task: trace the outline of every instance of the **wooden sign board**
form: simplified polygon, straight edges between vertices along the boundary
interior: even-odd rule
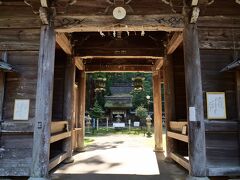
[[[28,120],[29,118],[29,114],[30,100],[28,99],[15,99],[14,110],[13,120]]]
[[[226,110],[225,93],[223,92],[208,92],[206,93],[207,107],[207,118],[210,119],[226,119]]]

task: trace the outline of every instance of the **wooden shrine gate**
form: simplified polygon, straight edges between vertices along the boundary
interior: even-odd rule
[[[238,65],[233,66],[239,59],[237,53],[240,49],[239,37],[240,33],[239,2],[234,0],[203,0],[181,1],[152,0],[132,1],[117,0],[113,1],[87,0],[78,1],[60,0],[55,1],[45,0],[30,0],[20,1],[0,1],[0,52],[9,55],[2,58],[0,89],[0,120],[1,124],[0,161],[0,176],[29,176],[31,180],[48,179],[50,170],[62,161],[71,162],[73,150],[83,150],[86,79],[86,72],[103,71],[130,72],[149,72],[153,74],[155,134],[156,150],[162,151],[161,91],[160,84],[164,80],[165,92],[165,103],[167,134],[167,156],[180,164],[189,171],[190,177],[198,177],[236,175],[240,174],[239,122],[240,118],[240,78]],[[206,95],[210,92],[224,94],[226,103],[222,106],[225,110],[226,116],[210,118],[209,102]],[[22,113],[18,114],[17,107],[18,100],[26,100],[24,105],[29,111]],[[119,13],[112,13],[116,7]],[[28,116],[22,117],[24,113]]]

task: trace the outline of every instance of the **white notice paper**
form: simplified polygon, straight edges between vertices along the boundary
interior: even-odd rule
[[[196,108],[194,107],[189,107],[189,121],[196,121]]]
[[[225,93],[223,92],[208,92],[206,93],[207,97],[207,113],[208,119],[226,119],[226,108],[225,97]]]
[[[28,99],[15,99],[14,110],[13,120],[28,120],[29,118],[29,112],[30,100]]]

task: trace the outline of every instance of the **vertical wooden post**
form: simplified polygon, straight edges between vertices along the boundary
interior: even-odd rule
[[[86,92],[86,73],[84,71],[80,71],[79,88],[79,118],[81,131],[78,134],[78,144],[77,151],[83,151],[84,147],[84,143],[85,129],[85,110]]]
[[[155,144],[155,151],[159,152],[163,152],[162,137],[162,108],[161,91],[161,86],[160,71],[153,71],[153,91],[154,109],[154,126]]]
[[[72,157],[73,152],[73,148],[72,144],[73,144],[72,140],[73,136],[73,130],[74,112],[74,94],[75,76],[75,63],[74,61],[70,56],[67,60],[66,64],[65,75],[64,99],[63,114],[63,118],[68,121],[69,132],[70,130],[71,132],[71,137],[67,138],[65,141],[65,145],[64,149],[68,154],[68,158],[63,162],[67,163],[70,163],[74,161]]]
[[[0,124],[2,120],[3,105],[4,97],[5,86],[4,88],[5,82],[5,73],[4,72],[0,72]]]
[[[237,71],[236,74],[236,86],[237,96],[237,100],[238,114],[238,119],[240,122],[240,71]]]
[[[172,56],[167,56],[164,60],[163,68],[164,74],[164,88],[165,106],[165,119],[166,131],[169,131],[170,129],[170,121],[174,121],[176,119],[175,114],[175,103],[174,86],[173,67],[173,61],[171,57]],[[174,151],[174,141],[172,138],[168,138],[166,135],[167,154],[167,157],[170,157],[170,153]]]
[[[32,160],[32,164],[31,175],[30,180],[48,180],[49,151],[50,147],[50,129],[52,117],[52,99],[53,95],[54,73],[55,46],[55,36],[54,27],[50,25],[42,26],[41,31],[40,50],[38,64],[38,78],[37,83],[36,102],[36,106],[34,128],[33,149]]]
[[[184,63],[185,69],[186,91],[187,100],[188,122],[189,141],[188,148],[189,152],[190,172],[190,176],[202,177],[206,177],[206,160],[205,137],[205,127],[204,122],[203,101],[201,73],[201,69],[200,54],[198,40],[198,34],[197,29],[195,24],[188,24],[188,21],[185,21],[185,27],[183,33],[184,41],[183,39],[184,49]]]

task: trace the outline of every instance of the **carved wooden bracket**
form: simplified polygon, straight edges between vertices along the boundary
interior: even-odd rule
[[[78,1],[76,0],[55,0],[54,2],[53,0],[52,7],[53,5],[56,9],[56,13],[59,14],[64,14],[66,11],[67,7],[76,3]]]
[[[56,15],[55,8],[52,8],[40,7],[39,12],[39,16],[43,24],[47,25],[53,23],[54,19],[54,18]]]
[[[24,3],[32,8],[32,10],[34,14],[38,14],[39,13],[39,9],[41,6],[40,1],[32,0],[24,0]]]

